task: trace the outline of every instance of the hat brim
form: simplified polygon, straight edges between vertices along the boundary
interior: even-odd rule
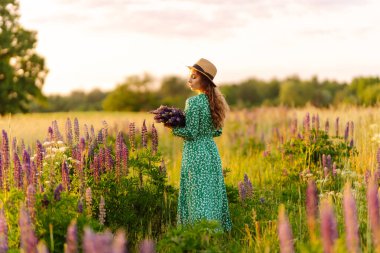
[[[216,85],[212,79],[205,73],[204,72],[197,69],[192,66],[187,66],[189,69],[194,70],[200,73],[208,79],[210,80],[214,87],[216,87]]]

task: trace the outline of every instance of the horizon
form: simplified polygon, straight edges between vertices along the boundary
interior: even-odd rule
[[[186,1],[164,0],[157,1],[149,0],[115,0],[111,1],[97,0],[46,0],[28,1],[20,0],[20,23],[24,28],[37,31],[37,52],[45,58],[49,72],[42,91],[47,95],[68,94],[75,90],[90,91],[97,88],[103,91],[112,90],[130,75],[141,75],[146,72],[158,80],[171,75],[187,77],[186,65],[191,65],[202,57],[211,60],[219,70],[214,81],[219,84],[240,82],[254,77],[261,80],[280,79],[295,75],[303,79],[309,79],[316,75],[319,80],[335,80],[339,82],[349,82],[356,76],[380,76],[379,50],[376,49],[380,43],[380,27],[376,26],[380,22],[380,18],[376,10],[380,9],[380,3],[373,0],[332,0],[267,1],[261,0],[253,2],[246,0],[232,1],[224,0]]]

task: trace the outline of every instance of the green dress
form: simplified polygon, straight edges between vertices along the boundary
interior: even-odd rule
[[[173,134],[183,138],[184,142],[181,167],[180,184],[180,189],[178,203],[177,224],[192,224],[196,221],[202,219],[219,221],[226,232],[231,230],[231,222],[225,185],[222,170],[222,166],[220,156],[216,145],[213,138],[222,135],[222,129],[217,130],[213,127],[208,98],[203,92],[198,95],[187,99],[185,108],[186,126],[182,128],[173,128]]]

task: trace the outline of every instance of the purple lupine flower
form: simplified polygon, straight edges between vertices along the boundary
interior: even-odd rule
[[[2,130],[2,145],[1,150],[2,160],[3,176],[5,178],[7,178],[7,173],[9,169],[10,165],[10,154],[8,136],[6,131],[4,130]]]
[[[121,175],[122,167],[122,150],[123,140],[123,136],[122,132],[118,132],[116,139],[115,146],[115,160],[116,158],[115,165],[115,169],[116,179],[119,180]]]
[[[53,135],[53,140],[56,141],[63,141],[63,138],[59,130],[58,124],[56,120],[55,119],[52,123]]]
[[[369,179],[369,182],[367,190],[367,204],[369,221],[372,233],[372,235],[373,241],[376,247],[380,247],[380,226],[379,205],[377,179],[373,177]]]
[[[239,196],[241,201],[244,201],[246,198],[246,190],[243,182],[240,181],[238,184]]]
[[[339,117],[337,117],[335,123],[335,127],[336,137],[340,136],[339,135]]]
[[[23,152],[23,163],[22,167],[24,172],[25,172],[27,184],[28,185],[33,183],[32,176],[31,165],[30,161],[30,157],[29,153],[25,150]]]
[[[89,186],[86,190],[85,196],[86,200],[86,207],[88,216],[92,217],[91,216],[92,212],[92,192],[90,187]]]
[[[100,166],[99,167],[101,172],[104,172],[104,170],[106,162],[105,159],[106,161],[105,154],[105,147],[104,149],[103,147],[99,149],[98,158],[99,158],[99,162]]]
[[[21,163],[19,157],[16,152],[15,152],[13,156],[14,170],[14,182],[16,187],[20,189],[23,187],[23,172]]]
[[[3,176],[4,174],[2,162],[2,155],[0,151],[0,189],[4,188],[3,187]]]
[[[8,227],[6,219],[3,208],[1,208],[0,211],[0,253],[4,253],[8,252]]]
[[[77,208],[77,212],[79,213],[83,213],[83,203],[82,198],[78,201]]]
[[[294,252],[293,239],[292,230],[287,216],[285,212],[285,208],[284,205],[280,205],[279,211],[278,224],[278,235],[280,243],[280,252],[283,253],[292,253]]]
[[[112,252],[112,234],[109,232],[107,232],[96,234],[89,228],[87,226],[84,230],[83,247],[84,253],[89,253],[108,252]]]
[[[128,167],[129,153],[127,145],[124,143],[122,143],[122,167],[124,170],[122,172],[123,175],[128,175]]]
[[[360,241],[359,236],[359,229],[357,211],[355,200],[352,194],[351,189],[349,184],[346,184],[344,191],[343,200],[344,217],[345,221],[346,242],[347,248],[349,252],[357,253],[360,252],[359,241]]]
[[[145,148],[147,147],[147,129],[146,124],[144,119],[143,124],[141,132],[141,137],[142,147]]]
[[[103,142],[103,134],[101,129],[98,133],[97,138],[97,142],[100,144],[104,143]]]
[[[86,141],[89,141],[90,138],[87,124],[84,124],[84,137]]]
[[[65,160],[62,163],[61,170],[62,180],[62,184],[63,188],[65,191],[69,191],[70,189],[70,180],[69,169]]]
[[[90,127],[91,136],[91,140],[95,140],[96,139],[95,134],[94,128],[92,124]]]
[[[327,119],[325,123],[325,131],[328,136],[329,133],[329,120]]]
[[[59,184],[54,191],[54,197],[55,201],[57,201],[61,200],[61,192],[63,191],[63,187],[62,184]]]
[[[135,126],[135,122],[131,122],[129,125],[129,139],[131,150],[132,151],[136,150],[135,149],[135,133],[136,131]]]
[[[101,196],[99,204],[99,220],[100,224],[104,225],[105,221],[106,215],[105,200],[104,200],[103,196]]]
[[[36,220],[35,219],[35,217],[36,209],[35,211],[36,197],[36,192],[34,186],[31,184],[30,184],[27,189],[27,193],[26,202],[29,213],[32,221]]]
[[[67,229],[66,244],[67,246],[64,253],[77,253],[78,251],[78,236],[77,225],[75,220],[72,220],[70,224]]]
[[[253,192],[253,187],[251,181],[249,179],[247,174],[244,174],[244,187],[246,191],[246,197],[250,198],[251,196],[252,198]]]
[[[140,244],[139,247],[139,253],[153,253],[157,252],[155,250],[155,242],[152,240],[148,239],[144,239]]]
[[[100,169],[99,156],[97,155],[95,155],[93,160],[90,165],[95,182],[98,183],[100,175]]]
[[[325,199],[325,200],[322,201],[321,206],[320,212],[321,226],[321,233],[324,252],[329,253],[333,252],[334,243],[338,237],[336,220],[334,215],[333,208],[329,201]]]
[[[348,139],[350,130],[349,127],[349,122],[346,123],[346,124],[344,136],[344,139],[347,143]]]
[[[50,202],[48,199],[46,194],[44,194],[43,197],[42,201],[41,199],[42,207],[47,208]]]
[[[79,143],[80,131],[78,119],[75,116],[74,121],[74,138],[76,143]]]
[[[152,125],[152,131],[151,129],[152,133],[152,153],[155,155],[157,153],[158,143],[158,135],[157,130],[154,125],[153,123]]]
[[[72,124],[70,118],[67,118],[65,126],[65,129],[66,141],[69,147],[71,147],[73,143],[73,137],[72,128]]]
[[[81,139],[80,137],[79,147],[80,153],[83,154],[86,148],[86,140],[82,137]]]
[[[104,148],[105,154],[105,167],[107,171],[111,171],[114,165],[114,161],[111,154],[111,149],[110,147],[106,147]]]
[[[349,146],[352,148],[354,145],[354,141],[355,140],[351,139]]]
[[[34,232],[32,226],[29,214],[24,205],[20,209],[19,220],[21,248],[24,252],[33,253],[37,253],[37,244],[38,242]]]
[[[312,118],[311,123],[312,121],[311,127],[312,125],[311,129],[315,130],[316,128],[316,119],[315,114],[312,114]]]
[[[44,149],[41,143],[37,140],[36,147],[36,165],[38,169],[39,174],[42,170],[43,164],[43,159]]]
[[[13,137],[12,142],[12,152],[17,152],[17,141],[16,137]]]
[[[126,253],[126,242],[125,235],[124,231],[120,230],[117,231],[112,244],[112,253]]]
[[[48,137],[47,138],[49,142],[50,140],[50,143],[53,139],[53,129],[50,125],[48,128]]]
[[[307,220],[309,228],[310,234],[314,234],[315,224],[317,216],[318,210],[318,195],[316,185],[313,179],[308,182],[308,186],[306,192],[306,208]]]

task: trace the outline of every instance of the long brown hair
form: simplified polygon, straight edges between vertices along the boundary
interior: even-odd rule
[[[201,82],[202,90],[204,91],[208,98],[213,124],[216,129],[219,129],[223,127],[225,118],[228,111],[229,111],[229,107],[223,95],[218,88],[214,87],[213,83],[207,77],[200,73],[199,74],[201,78]]]

